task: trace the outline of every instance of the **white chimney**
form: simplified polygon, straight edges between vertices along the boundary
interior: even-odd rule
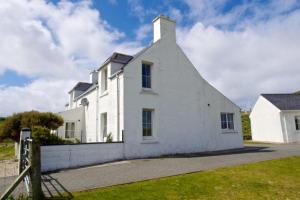
[[[153,41],[154,42],[158,41],[160,39],[167,38],[176,41],[176,21],[169,18],[169,17],[162,15],[161,15],[157,17],[152,21],[153,25],[154,34]]]
[[[95,70],[93,70],[90,74],[90,83],[96,84],[97,82],[98,84],[98,72]]]

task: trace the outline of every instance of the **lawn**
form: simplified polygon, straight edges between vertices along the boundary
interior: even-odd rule
[[[189,174],[140,182],[81,192],[73,193],[73,199],[78,200],[98,200],[103,199],[107,200],[116,199],[120,200],[124,199],[129,200],[144,199],[142,200],[152,199],[159,200],[163,199],[167,200],[186,199],[220,199],[224,200],[241,199],[300,199],[300,156],[293,157],[256,163],[205,171]]]
[[[1,143],[0,144],[0,161],[3,160],[9,160],[14,159],[15,151],[14,147],[14,143],[11,141],[5,141]]]

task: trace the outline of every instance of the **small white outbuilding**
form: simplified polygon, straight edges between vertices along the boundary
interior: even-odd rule
[[[300,94],[261,94],[256,102],[250,115],[252,135],[252,140],[257,141],[268,142],[283,143],[287,143],[300,142]]]

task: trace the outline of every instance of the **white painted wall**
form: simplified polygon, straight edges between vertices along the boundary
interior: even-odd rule
[[[183,153],[207,151],[236,148],[243,147],[240,114],[240,109],[203,79],[173,39],[174,38],[164,37],[156,42],[141,55],[137,58],[129,63],[124,69],[124,128],[125,148],[126,158],[136,157],[151,156],[166,154]],[[142,108],[147,108],[154,109],[154,116],[153,120],[154,137],[150,140],[144,140],[142,136]],[[144,61],[153,63],[152,70],[152,90],[142,90],[141,72],[143,60]],[[221,129],[220,112],[229,112],[234,113],[235,131],[228,133],[223,133]]]
[[[78,109],[79,108],[81,107],[84,109],[85,121],[85,141],[88,142],[95,142],[99,141],[97,133],[97,124],[98,120],[97,115],[97,89],[96,89],[92,91],[80,98],[74,103]],[[81,100],[85,97],[88,101],[89,102],[87,106],[82,106],[81,104]]]
[[[111,77],[111,71],[112,67],[120,67],[119,65],[115,65],[111,63],[110,62],[107,66],[108,72],[108,80],[107,91],[103,92],[99,91],[99,120],[102,113],[107,113],[107,133],[112,133],[113,139],[113,141],[121,141],[121,135],[123,128],[123,95],[124,91],[123,86],[123,74],[121,74],[117,76]],[[100,141],[104,141],[107,139],[103,137],[102,131],[101,133],[102,127],[100,127],[100,123],[101,124],[99,121],[99,135]],[[118,99],[117,95],[118,91],[117,88],[119,83],[119,114],[118,113]],[[118,116],[119,115],[119,132],[118,129]],[[102,69],[101,71],[100,69],[100,77],[101,75]],[[102,84],[101,81],[100,84]]]
[[[74,122],[75,124],[75,137],[80,140],[82,139],[82,142],[85,142],[85,118],[84,109],[83,107],[79,107],[77,108],[76,108],[65,111],[59,113],[57,114],[64,118],[64,122],[63,126],[59,127],[57,131],[59,137],[64,138],[65,138],[65,126],[66,122]]]
[[[42,172],[58,170],[59,169],[73,168],[76,167],[102,163],[112,161],[123,159],[123,143],[99,143],[95,144],[87,144],[65,145],[41,146],[41,168]]]
[[[280,110],[271,103],[268,100],[261,96],[260,95],[257,101],[254,106],[250,115],[251,124],[252,140],[256,141],[275,142],[281,143],[285,141],[284,136],[282,130],[282,123]]]
[[[282,111],[281,120],[282,118],[283,129],[283,133],[285,137],[286,135],[286,140],[284,140],[288,143],[296,142],[300,142],[300,131],[298,130],[296,130],[295,119],[296,116],[300,116],[300,110],[297,110],[293,111]]]
[[[198,72],[176,43],[175,22],[162,18],[154,22],[154,39],[155,43],[136,58],[127,64],[119,78],[115,77],[109,78],[106,92],[101,91],[103,69],[107,67],[108,75],[111,76],[111,70],[114,70],[120,66],[109,63],[98,72],[99,89],[83,96],[89,100],[89,107],[85,109],[85,118],[87,142],[103,141],[100,123],[100,115],[106,111],[108,118],[108,133],[112,132],[114,140],[121,139],[122,131],[124,128],[124,153],[126,158],[153,156],[168,154],[197,152],[219,150],[237,148],[243,147],[240,114],[240,109],[201,77]],[[145,140],[142,135],[142,108],[147,108],[154,109],[153,133],[154,137],[149,140]],[[152,90],[143,90],[141,77],[142,62],[149,62],[153,63],[152,70]],[[220,114],[223,112],[234,113],[234,121],[235,129],[230,132],[222,132]],[[117,106],[117,80],[119,80],[120,88],[120,111],[119,118],[120,120],[119,137],[118,139],[117,121],[118,117]],[[79,106],[80,98],[75,105]]]

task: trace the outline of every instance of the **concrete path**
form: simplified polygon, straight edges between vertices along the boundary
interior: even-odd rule
[[[300,144],[276,145],[272,144],[264,145],[251,144],[253,145],[246,145],[244,149],[232,152],[219,152],[219,154],[197,154],[163,158],[141,159],[124,161],[70,170],[44,175],[44,186],[48,186],[48,191],[46,188],[45,191],[49,195],[57,190],[61,192],[74,191],[80,191],[90,189],[110,186],[120,184],[128,183],[156,178],[194,172],[228,166],[238,165],[248,163],[297,155],[300,155]]]
[[[246,145],[244,149],[227,152],[219,152],[208,154],[195,154],[172,157],[160,158],[142,159],[123,161],[76,169],[67,170],[43,175],[43,189],[46,195],[49,196],[65,193],[69,194],[71,196],[70,192],[110,186],[114,185],[134,182],[156,178],[200,171],[209,169],[213,169],[226,166],[230,166],[279,158],[297,155],[300,155],[300,144],[277,145],[273,144],[254,144],[250,145]]]

